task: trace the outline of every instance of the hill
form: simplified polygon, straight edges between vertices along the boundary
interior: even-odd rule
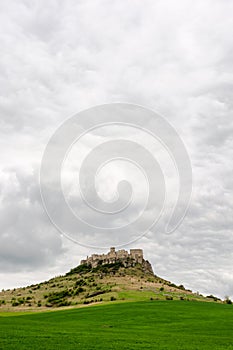
[[[208,298],[185,289],[183,285],[178,286],[171,282],[159,277],[154,274],[150,263],[144,259],[142,250],[131,250],[127,256],[125,251],[115,252],[112,247],[109,253],[100,255],[95,254],[85,260],[82,260],[81,265],[74,268],[64,275],[55,277],[48,281],[16,289],[3,291],[0,294],[0,310],[5,311],[42,310],[50,308],[82,306],[90,304],[105,303],[117,301],[123,301],[168,300],[185,300],[214,301],[221,302],[221,300],[211,296]],[[120,252],[121,257],[117,254]]]

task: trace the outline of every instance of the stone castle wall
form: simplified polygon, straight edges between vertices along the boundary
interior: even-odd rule
[[[125,267],[133,266],[137,263],[141,264],[147,270],[153,273],[152,267],[151,266],[149,262],[144,260],[143,255],[143,250],[141,249],[130,249],[130,252],[127,251],[123,249],[116,251],[114,247],[111,247],[109,252],[106,254],[93,254],[89,257],[83,260],[81,260],[81,264],[88,264],[92,266],[93,268],[97,267],[100,262],[102,265],[106,264],[115,263],[119,261],[121,261]]]
[[[125,260],[132,260],[136,263],[142,263],[144,259],[143,258],[143,250],[141,249],[130,249],[130,253],[127,251],[123,249],[116,251],[114,247],[111,247],[109,252],[106,254],[93,254],[85,260],[81,260],[81,264],[89,264],[93,266],[91,267],[96,267],[100,261],[101,262],[103,263],[101,264],[114,263],[120,260],[123,262]]]

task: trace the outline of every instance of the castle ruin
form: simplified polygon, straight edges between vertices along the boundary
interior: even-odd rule
[[[130,249],[130,252],[127,251],[123,249],[117,251],[116,252],[115,247],[111,247],[109,252],[106,254],[92,254],[89,258],[87,255],[87,259],[81,260],[81,264],[86,264],[91,265],[93,269],[99,265],[112,264],[112,263],[121,262],[124,266],[125,267],[135,266],[135,264],[140,264],[147,270],[153,273],[153,271],[151,265],[148,261],[144,260],[143,254],[143,250],[141,249]]]

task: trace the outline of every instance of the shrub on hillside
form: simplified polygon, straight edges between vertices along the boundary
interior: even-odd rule
[[[81,264],[83,265],[80,265],[72,269],[67,273],[66,272],[66,276],[68,276],[74,274],[84,274],[90,272],[92,268],[91,265],[85,264]]]
[[[228,304],[232,304],[232,303],[231,299],[227,296],[225,298],[225,303]]]
[[[11,302],[11,303],[13,307],[18,306],[21,304],[17,301],[15,300]]]
[[[178,288],[182,290],[185,290],[185,287],[183,285],[179,285]]]
[[[78,279],[75,284],[76,287],[81,286],[83,286],[87,285],[86,281],[83,279]]]
[[[44,297],[47,301],[46,305],[47,307],[56,306],[65,306],[70,305],[70,302],[66,298],[72,295],[72,291],[67,289],[65,289],[60,291],[49,293],[50,294],[45,294]]]
[[[219,301],[217,300],[221,301],[221,299],[212,295],[208,295],[207,298],[213,299],[215,301]]]
[[[91,270],[94,272],[98,272],[107,273],[113,272],[114,273],[118,271],[121,267],[124,267],[124,263],[123,265],[122,261],[118,261],[114,263],[105,264],[103,265],[99,265]]]
[[[85,297],[88,298],[94,297],[96,296],[110,292],[112,290],[98,290],[100,291],[95,291],[91,293],[87,293]]]
[[[78,287],[77,289],[73,291],[73,295],[78,295],[86,290],[82,287]]]

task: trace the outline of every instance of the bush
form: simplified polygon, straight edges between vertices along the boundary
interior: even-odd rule
[[[161,292],[164,291],[164,287],[160,287],[160,289],[159,289]]]
[[[83,265],[80,265],[72,269],[67,273],[66,274],[65,276],[68,276],[74,274],[84,274],[90,272],[92,268],[91,265],[85,264],[81,264]]]
[[[219,300],[220,302],[221,299],[216,297],[212,295],[208,295],[207,298],[213,299],[214,301],[218,301]]]
[[[227,296],[225,299],[225,303],[228,304],[232,304],[232,303],[231,299]]]
[[[66,306],[71,304],[69,303],[71,302],[67,301],[67,297],[71,296],[72,295],[72,291],[67,289],[66,289],[56,292],[49,293],[48,295],[44,295],[44,298],[47,299],[46,307],[57,306]]]
[[[75,284],[76,287],[81,286],[83,286],[87,285],[86,281],[83,279],[78,279]]]
[[[19,302],[15,300],[16,301],[12,301],[12,306],[14,307],[20,305],[20,303]]]
[[[113,296],[111,296],[110,301],[115,301],[117,299]]]
[[[112,290],[98,290],[100,291],[95,291],[89,294],[89,292],[86,296],[86,298],[89,298],[97,296],[103,294],[110,292]]]
[[[48,299],[51,300],[60,299],[65,297],[70,296],[70,293],[68,289],[65,289],[57,292],[53,292],[49,294]]]
[[[173,300],[173,297],[171,296],[166,296],[166,300]]]
[[[123,263],[120,261],[116,261],[118,262],[112,263],[101,265],[99,265],[91,270],[94,272],[98,272],[107,273],[113,272],[113,273],[117,272],[120,268],[120,267],[124,267]]]
[[[185,290],[185,287],[183,285],[179,285],[178,288],[184,290]]]
[[[74,289],[73,295],[78,295],[86,290],[82,287],[78,287],[75,291]]]
[[[62,301],[55,306],[59,306],[57,307],[65,306],[70,306],[71,304],[71,302],[67,300],[64,300]]]

